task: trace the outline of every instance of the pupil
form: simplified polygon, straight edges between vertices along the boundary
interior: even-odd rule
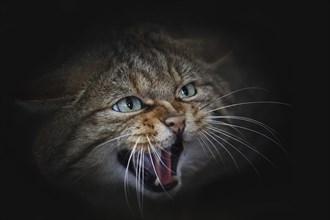
[[[131,98],[127,98],[126,100],[126,104],[129,109],[133,109],[133,103]]]
[[[183,88],[182,86],[182,90],[183,94],[187,96],[188,94],[188,90],[185,85]]]

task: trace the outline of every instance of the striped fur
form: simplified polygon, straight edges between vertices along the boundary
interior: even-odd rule
[[[173,193],[180,190],[185,177],[190,178],[199,173],[211,162],[210,155],[203,153],[204,149],[197,138],[199,134],[208,124],[207,116],[212,115],[208,111],[213,108],[224,105],[229,99],[220,100],[202,109],[200,108],[214,99],[229,92],[227,84],[219,75],[212,72],[211,66],[192,51],[194,44],[190,40],[188,46],[183,39],[174,39],[161,30],[151,31],[147,29],[129,29],[121,32],[114,32],[88,45],[82,49],[60,68],[44,76],[40,82],[45,90],[49,97],[33,98],[33,102],[51,106],[49,116],[39,131],[35,142],[34,153],[40,168],[50,181],[83,194],[87,194],[86,189],[98,189],[102,188],[111,191],[112,186],[124,183],[125,168],[119,164],[116,154],[123,149],[132,150],[135,144],[138,150],[147,151],[149,142],[155,146],[162,148],[172,145],[175,141],[175,137],[168,127],[164,126],[164,120],[168,115],[180,113],[186,116],[186,127],[183,134],[184,154],[179,162],[178,169],[180,183],[176,188]],[[146,107],[130,114],[113,111],[112,106],[121,99],[130,96],[134,96],[140,99]],[[186,100],[179,100],[178,95],[180,88],[189,83],[193,83],[197,91],[196,95]],[[156,198],[165,196],[144,190],[145,195]],[[128,181],[131,188],[135,186],[134,177],[129,176]],[[223,109],[220,114],[228,114]]]

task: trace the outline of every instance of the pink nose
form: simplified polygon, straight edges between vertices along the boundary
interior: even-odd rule
[[[186,119],[184,115],[178,115],[176,116],[171,116],[165,119],[165,124],[177,135],[178,135],[182,134],[185,127],[185,119]]]

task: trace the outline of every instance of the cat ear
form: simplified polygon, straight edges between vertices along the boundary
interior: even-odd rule
[[[77,90],[69,90],[67,86],[68,82],[67,79],[57,78],[52,77],[48,75],[42,77],[26,83],[19,88],[17,92],[16,98],[16,104],[31,112],[47,112],[52,111],[63,108],[70,108],[79,100],[82,95],[84,91],[83,89]]]
[[[16,99],[16,104],[31,112],[40,112],[38,113],[53,111],[57,109],[63,108],[67,108],[72,107],[74,102],[74,98],[70,96],[66,96],[66,97],[47,99],[31,99],[27,100],[23,99]]]
[[[232,58],[232,43],[226,37],[221,35],[215,36],[198,36],[190,38],[185,38],[180,40],[182,45],[187,48],[189,53],[191,53],[195,57],[202,60],[211,66],[217,66],[225,63]]]

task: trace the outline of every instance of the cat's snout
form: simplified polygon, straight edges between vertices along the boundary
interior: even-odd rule
[[[164,122],[176,135],[180,135],[182,134],[185,127],[185,125],[186,117],[183,115],[177,115],[175,116],[171,116],[166,118]]]

